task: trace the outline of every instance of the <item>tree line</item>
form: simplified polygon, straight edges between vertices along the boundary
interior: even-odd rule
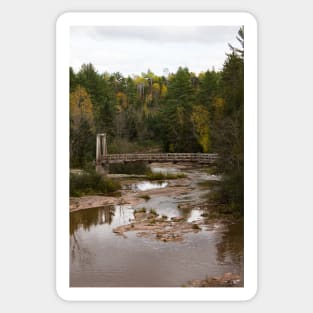
[[[107,133],[109,148],[109,153],[146,151],[150,149],[158,149],[164,152],[211,152],[218,153],[220,157],[217,166],[218,171],[223,174],[222,195],[221,199],[226,203],[230,203],[243,214],[243,175],[244,87],[244,33],[242,27],[238,33],[237,38],[240,44],[240,49],[229,45],[230,49],[221,71],[209,70],[196,74],[185,67],[180,67],[176,72],[161,76],[156,75],[150,70],[140,75],[126,77],[119,73],[98,73],[92,64],[83,64],[76,74],[72,68],[69,69],[70,77],[70,166],[83,168],[95,159],[95,137],[97,133]]]

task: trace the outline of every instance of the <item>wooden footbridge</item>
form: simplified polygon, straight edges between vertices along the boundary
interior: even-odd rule
[[[219,155],[212,153],[145,153],[123,154],[108,154],[107,149],[106,134],[97,134],[96,155],[96,163],[97,171],[101,171],[105,167],[112,163],[123,163],[141,161],[152,163],[153,162],[195,162],[203,164],[211,164],[215,162]]]

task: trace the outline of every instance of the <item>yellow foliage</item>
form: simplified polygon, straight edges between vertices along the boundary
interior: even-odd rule
[[[198,76],[199,80],[202,80],[205,76],[205,72],[200,72]]]
[[[128,104],[127,101],[127,95],[122,92],[117,92],[116,96],[117,102],[117,106],[121,108],[126,109]]]
[[[217,118],[222,116],[223,114],[225,102],[223,98],[219,97],[215,97],[212,104],[215,109],[215,114]]]
[[[143,110],[144,116],[147,116],[149,112],[149,110],[146,102],[144,102],[143,106]]]
[[[79,85],[78,85],[76,89],[70,95],[70,117],[72,124],[73,128],[78,127],[79,123],[82,118],[86,119],[92,127],[93,121],[93,106],[90,98],[88,93],[85,88],[84,88]]]
[[[116,105],[116,111],[117,113],[121,113],[122,109],[121,105]]]
[[[159,83],[155,82],[154,84],[153,82],[152,88],[153,92],[160,92],[160,87]]]
[[[153,83],[152,88],[152,96],[154,99],[158,99],[160,95],[161,90],[160,85],[158,82],[154,82],[156,83]]]
[[[161,92],[161,96],[164,96],[162,97],[166,96],[167,92],[167,86],[166,85],[162,85]]]
[[[151,94],[149,94],[148,96],[147,94],[146,101],[147,102],[149,102],[147,103],[152,102],[153,98]]]
[[[210,139],[209,118],[209,113],[205,106],[199,105],[195,105],[193,109],[192,115],[191,117],[197,137],[198,141],[202,148],[205,153],[209,152],[210,148]]]

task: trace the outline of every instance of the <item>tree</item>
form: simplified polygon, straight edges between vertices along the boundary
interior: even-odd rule
[[[230,48],[231,49],[233,54],[235,54],[240,57],[243,58],[244,56],[244,28],[243,26],[239,29],[237,37],[236,38],[239,42],[241,46],[241,48],[238,48],[234,47],[230,44],[228,44]]]
[[[244,119],[244,54],[243,50],[232,47],[232,53],[228,54],[221,75],[220,100],[215,99],[215,114],[214,125],[212,135],[215,149],[219,156],[219,161],[218,165],[219,169],[223,174],[222,187],[222,199],[232,211],[237,211],[243,214],[244,210]],[[243,48],[243,28],[240,28],[238,35]]]
[[[70,93],[70,118],[71,124],[74,129],[79,127],[77,126],[79,126],[81,120],[84,119],[92,126],[94,126],[93,115],[93,105],[91,101],[90,97],[85,88],[78,85],[74,91]]]
[[[202,152],[207,153],[210,151],[211,145],[210,133],[210,129],[209,125],[210,121],[208,109],[202,105],[197,105],[193,106],[193,111],[191,116],[191,120],[192,120],[195,137],[196,137],[199,144],[202,148]]]
[[[168,84],[167,95],[162,106],[159,116],[161,120],[161,135],[165,151],[176,152],[194,152],[201,151],[201,147],[198,142],[193,131],[193,125],[191,116],[192,114],[192,109],[195,99],[195,93],[192,86],[191,75],[188,68],[179,68],[176,74],[171,74]]]
[[[94,145],[94,139],[95,135],[94,131],[93,106],[90,97],[85,88],[78,85],[74,91],[70,95],[70,165],[73,167],[84,167],[86,163],[92,161],[93,157]]]
[[[72,67],[71,66],[69,70],[70,82],[70,93],[74,91],[77,85],[77,78]]]
[[[106,75],[99,75],[92,64],[83,64],[80,70],[77,75],[78,80],[81,85],[86,89],[90,96],[92,102],[94,106],[94,116],[96,131],[99,132],[106,132],[109,137],[114,137],[115,127],[114,122],[115,118],[116,102],[114,94],[114,91],[106,80]]]
[[[209,71],[209,70],[204,73],[199,74],[199,90],[197,96],[197,101],[208,108],[211,113],[212,110],[212,103],[215,96],[217,95],[218,91],[218,86],[220,78],[220,74],[214,71]]]
[[[94,159],[95,143],[95,135],[90,126],[87,120],[83,118],[80,122],[77,128],[75,130],[71,125],[70,130],[70,167],[77,167],[81,168],[85,167],[87,163],[92,161]]]

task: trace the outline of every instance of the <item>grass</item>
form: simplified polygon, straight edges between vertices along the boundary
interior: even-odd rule
[[[155,173],[150,171],[151,172],[147,172],[146,175],[147,179],[152,180],[150,181],[157,180],[169,180],[174,179],[185,178],[186,176],[186,174],[182,173],[173,174],[169,173],[163,173],[159,172]]]
[[[149,220],[149,224],[153,225],[156,224],[156,220],[153,218]]]
[[[146,209],[147,208],[143,207],[139,209],[135,209],[134,212],[134,214],[139,213],[146,213]]]
[[[156,210],[152,208],[151,210],[150,208],[150,213],[154,215],[158,215],[157,211]]]
[[[141,198],[147,201],[151,199],[151,197],[147,194],[142,194],[144,195],[140,195],[139,198]]]
[[[115,174],[127,174],[132,175],[130,174],[137,175],[142,175],[146,174],[149,170],[149,169],[148,165],[141,161],[137,161],[135,162],[111,164],[110,165],[110,173]]]
[[[202,188],[212,189],[213,187],[215,190],[217,186],[218,188],[221,184],[221,182],[217,180],[207,180],[205,181],[204,181],[197,183],[198,186]]]
[[[209,167],[205,169],[206,173],[208,173],[210,175],[219,175],[219,172],[216,166],[211,166],[213,167]]]
[[[95,172],[85,172],[81,174],[70,174],[70,196],[74,197],[78,197],[86,195],[104,194],[108,194],[113,193],[120,189],[121,185],[118,182],[108,178],[106,178],[99,174]]]
[[[193,224],[192,227],[192,229],[198,230],[201,229],[198,224]]]

